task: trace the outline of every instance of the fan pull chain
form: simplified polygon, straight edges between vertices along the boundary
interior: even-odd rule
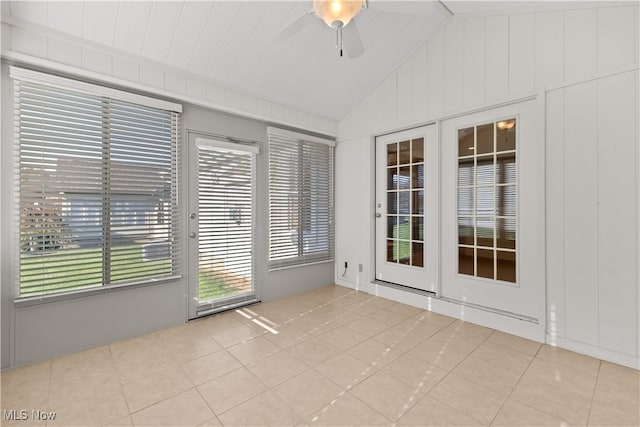
[[[339,51],[339,56],[343,58],[343,34],[342,30],[343,28],[342,26],[336,29],[336,47]]]

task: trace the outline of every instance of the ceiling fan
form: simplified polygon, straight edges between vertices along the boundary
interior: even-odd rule
[[[309,11],[303,14],[277,33],[272,39],[277,42],[283,41],[292,37],[305,27],[310,24],[313,19],[319,18],[325,22],[328,26],[336,31],[336,48],[340,57],[343,57],[343,44],[346,49],[348,58],[358,58],[364,51],[364,49],[356,23],[353,19],[362,9],[368,8],[368,0],[313,0],[313,8]]]
[[[424,4],[429,2],[411,1],[415,6],[406,9],[407,2],[373,1],[371,6],[368,0],[313,0],[313,8],[297,18],[290,24],[277,33],[272,39],[276,41],[283,41],[292,37],[310,23],[314,19],[319,18],[336,32],[336,48],[340,57],[343,57],[343,45],[349,58],[356,58],[364,53],[364,49],[355,18],[364,9],[371,8],[376,11],[415,15],[424,15],[428,13],[428,8],[419,9],[420,3]]]

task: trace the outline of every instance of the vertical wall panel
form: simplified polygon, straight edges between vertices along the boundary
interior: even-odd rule
[[[564,90],[556,90],[547,94],[546,101],[546,168],[547,172],[546,183],[546,212],[547,242],[546,255],[547,277],[547,332],[553,341],[556,337],[563,337],[565,333],[564,304],[565,268],[564,199],[565,201],[564,184],[564,125],[565,121],[564,112]]]
[[[412,62],[410,57],[405,63],[400,66],[397,71],[397,104],[398,124],[404,124],[409,123],[412,115],[412,100],[415,95],[413,92],[412,83]]]
[[[564,69],[564,41],[563,12],[551,12],[549,13],[540,13],[535,15],[535,83],[536,89],[540,90],[547,86],[561,83],[563,81]]]
[[[484,18],[479,17],[469,18],[464,21],[464,30],[463,61],[464,65],[463,86],[463,99],[465,107],[471,107],[480,105],[484,100],[484,74],[485,70],[484,29]]]
[[[486,17],[485,20],[485,96],[485,101],[488,103],[499,100],[506,99],[508,95],[509,57],[509,21],[507,16]]]
[[[463,104],[463,74],[464,69],[463,52],[463,44],[464,38],[463,25],[463,21],[459,19],[453,19],[445,28],[445,111],[454,111],[462,108]]]
[[[565,22],[565,53],[564,57],[565,71],[565,79],[570,82],[586,78],[593,75],[596,71],[597,46],[596,33],[596,9],[586,9],[565,12],[564,18]]]
[[[427,101],[428,97],[427,84],[427,47],[425,45],[416,52],[411,59],[412,65],[411,69],[413,74],[411,75],[412,81],[411,87],[413,93],[411,106],[412,112],[410,120],[411,123],[419,123],[424,122],[427,118]]]
[[[509,32],[510,36],[509,49],[509,94],[514,97],[531,94],[534,90],[534,14],[512,15],[509,20]]]
[[[371,99],[367,100],[370,104],[370,115],[365,118],[365,122],[371,121],[378,132],[388,129],[394,129],[397,125],[397,72],[394,71],[391,75],[384,80],[372,93]]]
[[[597,68],[599,72],[614,71],[622,67],[633,65],[635,61],[635,56],[637,45],[635,22],[637,14],[637,7],[630,6],[626,7],[606,8],[598,9],[597,16],[597,37],[598,41],[597,46],[598,64]],[[617,30],[611,31],[612,27]]]
[[[597,153],[597,82],[590,82],[585,84],[570,87],[565,90],[565,152],[564,165],[565,187],[565,210],[564,214],[565,242],[565,290],[566,330],[567,338],[593,345],[598,345],[598,283],[598,245],[597,190],[598,186]]]
[[[598,91],[598,246],[599,313],[600,346],[631,354],[635,354],[638,329],[636,313],[637,295],[637,249],[636,242],[638,230],[637,202],[638,186],[636,172],[637,142],[635,138],[635,122],[638,118],[637,101],[636,73],[631,72],[600,80]]]
[[[427,44],[427,70],[426,81],[428,97],[427,100],[427,116],[433,118],[444,111],[444,106],[445,90],[444,86],[445,74],[444,31],[439,31]]]

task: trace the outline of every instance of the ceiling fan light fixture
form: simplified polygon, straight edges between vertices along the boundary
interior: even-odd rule
[[[513,119],[509,119],[511,120],[506,120],[497,122],[496,125],[498,129],[503,130],[509,130],[513,128],[515,124],[515,120]]]
[[[340,28],[345,26],[350,22],[352,18],[358,14],[364,4],[364,0],[313,0],[313,7],[315,15],[319,17],[331,28]]]

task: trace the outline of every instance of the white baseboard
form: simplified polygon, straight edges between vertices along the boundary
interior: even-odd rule
[[[362,284],[357,285],[343,280],[337,280],[336,284],[409,305],[470,322],[511,334],[519,336],[539,342],[544,342],[545,338],[544,326],[536,323],[519,319],[501,314],[463,305],[426,295],[414,293],[374,283]]]
[[[495,313],[445,300],[372,283],[358,284],[343,280],[336,280],[336,284],[349,288],[354,289],[402,303],[470,322],[535,341],[547,344],[617,364],[640,370],[640,358],[611,350],[559,337],[555,337],[545,333],[544,326],[534,323]]]
[[[557,337],[547,334],[546,337],[546,343],[550,345],[555,346],[589,356],[617,364],[640,370],[640,358],[638,357],[591,345],[561,337]]]

